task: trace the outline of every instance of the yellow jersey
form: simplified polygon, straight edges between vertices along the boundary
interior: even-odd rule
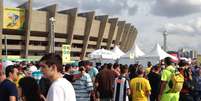
[[[137,78],[133,78],[130,83],[130,86],[132,94],[132,101],[148,101],[148,98],[147,93],[150,93],[151,89],[150,85],[148,80],[142,77],[135,77]]]

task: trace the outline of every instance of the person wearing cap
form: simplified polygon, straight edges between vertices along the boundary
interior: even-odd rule
[[[151,89],[149,81],[143,77],[145,73],[145,69],[144,71],[143,67],[139,67],[139,69],[137,71],[137,77],[132,79],[130,83],[131,94],[132,96],[132,101],[148,101],[148,98],[151,92]]]

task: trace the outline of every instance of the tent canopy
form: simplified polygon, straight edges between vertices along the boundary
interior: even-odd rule
[[[150,53],[145,56],[146,57],[159,57],[160,60],[165,59],[163,58],[169,57],[175,60],[179,60],[177,58],[167,53],[163,50],[159,44],[156,44],[155,46]]]
[[[118,58],[115,53],[114,53],[111,51],[103,49],[100,49],[96,50],[90,53],[88,56],[93,59],[110,59],[114,60]]]
[[[128,57],[132,59],[140,57],[145,55],[145,53],[139,48],[137,44],[136,44],[126,53],[127,54],[121,57]]]
[[[119,58],[124,55],[126,54],[121,50],[120,49],[118,46],[115,46],[111,51],[116,54],[118,58]]]

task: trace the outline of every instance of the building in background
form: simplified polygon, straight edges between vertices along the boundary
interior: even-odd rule
[[[82,13],[79,13],[76,8],[66,10],[58,11],[56,4],[50,6],[35,10],[32,9],[32,0],[30,0],[21,5],[16,8],[9,8],[3,7],[3,0],[0,0],[0,41],[0,47],[0,58],[6,55],[5,54],[23,57],[27,58],[31,58],[41,56],[49,52],[53,52],[61,54],[63,44],[71,45],[71,56],[72,60],[82,60],[87,59],[87,55],[91,52],[99,48],[112,49],[116,44],[125,52],[129,50],[133,45],[135,41],[137,34],[137,29],[131,24],[125,21],[121,21],[117,18],[111,18],[107,15],[97,16],[94,11]]]
[[[179,56],[182,57],[194,59],[198,57],[198,55],[197,51],[192,49],[187,49],[183,48],[178,51],[179,52]]]

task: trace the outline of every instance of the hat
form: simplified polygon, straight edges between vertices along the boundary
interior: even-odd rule
[[[31,72],[32,72],[32,73],[37,71],[37,67],[33,65],[34,66],[29,66],[31,67],[27,70]]]

